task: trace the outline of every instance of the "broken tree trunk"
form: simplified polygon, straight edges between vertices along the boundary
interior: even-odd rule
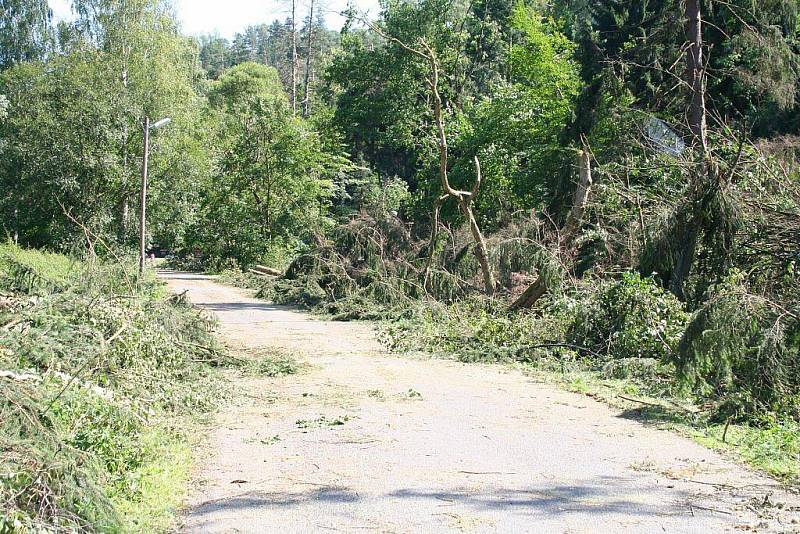
[[[490,265],[487,246],[472,208],[472,204],[479,191],[482,179],[479,159],[475,155],[476,180],[471,191],[462,191],[454,189],[449,182],[448,173],[448,147],[442,110],[443,104],[439,88],[439,65],[436,53],[422,38],[419,42],[422,49],[415,48],[395,37],[388,35],[375,25],[364,18],[365,23],[374,31],[382,37],[398,45],[405,50],[425,60],[430,67],[431,75],[427,81],[433,97],[434,115],[438,136],[438,144],[440,159],[440,177],[443,193],[437,204],[450,197],[455,199],[461,212],[467,219],[475,244],[475,253],[481,268],[486,293],[493,294],[496,287],[496,281]],[[428,270],[433,258],[429,258],[425,271],[425,278],[427,282]],[[438,228],[433,228],[434,236],[431,241],[432,245]],[[431,254],[435,253],[432,246]]]
[[[573,200],[573,205],[569,213],[561,234],[560,240],[562,243],[569,242],[573,239],[580,226],[588,199],[592,184],[592,179],[590,155],[588,148],[584,146],[583,150],[579,151],[578,158],[579,180],[575,192]]]
[[[591,189],[592,183],[590,152],[586,146],[578,152],[579,180],[574,194],[573,205],[568,215],[559,237],[559,250],[563,250],[569,253],[580,226]],[[547,282],[544,277],[540,275],[510,306],[510,311],[532,307],[538,300],[548,292],[549,288]]]
[[[697,160],[692,173],[693,191],[688,214],[678,236],[679,249],[676,253],[670,277],[670,291],[682,301],[686,301],[685,282],[689,276],[695,257],[700,236],[702,211],[709,200],[707,193],[713,173],[707,159],[707,124],[705,100],[705,72],[703,54],[702,14],[699,0],[687,0],[685,4],[686,36],[689,45],[686,54],[686,82],[690,89],[689,104],[689,128],[692,134],[694,147],[697,152]]]
[[[257,265],[248,270],[254,274],[273,276],[278,277],[283,276],[284,272],[265,266],[261,265]]]
[[[471,205],[480,187],[481,181],[481,171],[479,159],[476,155],[474,159],[477,177],[472,192],[466,194],[462,192],[456,198],[463,215],[467,218],[471,233],[476,245],[475,253],[482,271],[486,293],[493,294],[496,287],[496,283],[489,259],[487,246],[483,235],[475,217]]]
[[[470,192],[455,190],[450,184],[448,176],[448,148],[442,109],[442,100],[438,89],[439,73],[438,61],[434,52],[423,40],[422,42],[425,52],[414,51],[428,60],[432,73],[429,81],[433,95],[434,109],[434,114],[438,135],[440,158],[440,177],[445,196],[454,198],[458,205],[459,209],[467,220],[476,246],[475,253],[481,268],[486,294],[494,294],[496,283],[489,260],[488,251],[485,240],[472,210],[472,203],[480,189],[482,177],[479,159],[475,155],[476,180]]]

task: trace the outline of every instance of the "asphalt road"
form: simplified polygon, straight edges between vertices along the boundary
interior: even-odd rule
[[[201,458],[184,519],[184,531],[201,533],[244,532],[253,533],[362,532],[711,533],[732,531],[797,532],[796,512],[787,511],[797,500],[772,480],[753,473],[676,434],[644,425],[590,398],[537,382],[507,367],[388,355],[380,348],[369,324],[324,322],[287,307],[272,305],[200,275],[162,272],[172,291],[188,291],[189,300],[219,317],[221,336],[234,346],[269,348],[291,352],[308,365],[301,374],[274,379],[238,377],[236,401],[221,410]]]

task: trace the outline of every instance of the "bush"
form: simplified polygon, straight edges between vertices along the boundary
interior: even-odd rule
[[[620,280],[605,286],[576,308],[574,321],[567,333],[567,341],[587,347],[593,351],[615,359],[628,358],[652,358],[658,360],[667,360],[676,349],[686,326],[688,317],[681,303],[671,294],[666,292],[651,278],[645,278],[636,273],[625,273]]]

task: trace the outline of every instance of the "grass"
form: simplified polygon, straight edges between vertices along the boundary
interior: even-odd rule
[[[732,424],[726,429],[724,424],[710,425],[701,430],[692,426],[688,432],[696,441],[712,449],[735,453],[749,464],[763,470],[775,477],[795,485],[800,484],[800,425],[793,421],[775,421],[763,427],[756,427]]]
[[[264,285],[266,281],[265,277],[235,269],[225,269],[217,275],[217,278],[221,283],[244,289],[253,290],[260,290]]]
[[[530,363],[516,364],[522,371],[543,381],[557,384],[572,392],[587,395],[620,409],[629,417],[675,431],[710,449],[726,454],[789,485],[800,486],[800,424],[790,419],[771,419],[758,426],[745,424],[713,422],[707,413],[693,406],[691,399],[684,396],[668,395],[648,384],[633,378],[610,379],[602,373],[578,363],[560,372],[552,362],[541,362],[538,366]]]
[[[675,378],[676,373],[673,365],[646,358],[611,359],[600,361],[592,355],[561,347],[530,347],[519,340],[555,339],[564,328],[556,314],[546,315],[525,314],[509,315],[493,308],[493,304],[476,300],[466,300],[449,306],[438,303],[420,303],[419,307],[395,320],[381,322],[380,337],[393,350],[401,353],[423,351],[464,362],[491,362],[512,365],[543,381],[555,383],[572,392],[587,395],[625,410],[632,417],[672,429],[708,447],[725,453],[790,485],[800,485],[800,423],[788,417],[764,419],[755,423],[730,423],[723,441],[726,423],[717,423],[713,409],[694,407],[695,399],[685,391]]]
[[[115,507],[123,517],[128,531],[145,534],[151,532],[166,532],[174,526],[176,512],[180,509],[187,491],[191,465],[193,460],[192,451],[187,435],[193,426],[188,425],[177,432],[171,432],[162,427],[153,428],[147,431],[140,441],[148,459],[140,468],[130,473],[131,478],[136,480],[136,499],[127,491],[111,497]]]
[[[238,356],[231,363],[245,375],[274,378],[282,376],[298,374],[304,367],[295,355],[275,348],[238,348],[230,351],[236,352]]]

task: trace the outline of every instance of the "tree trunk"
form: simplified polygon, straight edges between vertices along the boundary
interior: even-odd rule
[[[123,232],[127,239],[129,222],[130,212],[130,205],[129,198],[127,192],[125,192],[124,197],[122,201],[121,215],[122,221],[121,220]]]
[[[591,162],[588,148],[584,146],[583,150],[579,151],[578,156],[579,180],[573,198],[573,205],[567,217],[562,234],[561,241],[566,242],[571,241],[578,229],[581,222],[592,184]]]
[[[543,278],[539,276],[534,283],[529,286],[511,305],[509,308],[512,311],[520,309],[532,307],[548,290],[547,286]]]
[[[480,188],[482,177],[479,159],[476,155],[474,159],[476,170],[476,181],[471,192],[455,190],[451,187],[448,176],[448,147],[442,110],[442,99],[438,90],[439,68],[435,53],[423,42],[425,49],[425,54],[417,53],[428,59],[432,72],[430,83],[434,99],[434,115],[438,134],[440,157],[440,178],[445,195],[455,198],[463,215],[467,218],[476,247],[476,255],[481,268],[486,293],[492,295],[496,288],[496,282],[489,261],[486,243],[473,212],[471,205]]]
[[[687,62],[687,82],[691,90],[689,117],[689,126],[696,146],[704,157],[707,146],[705,94],[705,77],[703,61],[703,55],[702,22],[700,4],[700,0],[686,0],[685,9],[685,16],[687,20],[687,38],[689,45],[686,58]]]
[[[306,61],[304,77],[304,90],[303,113],[303,117],[308,117],[310,113],[310,82],[311,62],[312,54],[313,32],[314,0],[310,0],[310,9],[308,30],[306,48]]]
[[[381,31],[378,27],[367,22],[370,28],[383,37],[397,44],[407,51],[420,57],[427,61],[431,70],[431,75],[428,81],[432,93],[434,106],[434,116],[437,129],[440,160],[440,178],[443,191],[443,195],[436,203],[440,202],[449,197],[453,197],[457,202],[462,213],[467,217],[471,232],[476,244],[476,254],[480,264],[487,294],[493,294],[496,287],[495,279],[489,262],[487,249],[485,241],[473,212],[471,205],[480,189],[482,178],[480,164],[478,157],[473,158],[476,168],[476,180],[471,191],[460,191],[452,188],[448,176],[448,147],[442,108],[442,99],[439,90],[439,66],[437,57],[434,51],[424,40],[420,40],[421,49],[414,48],[399,39],[389,36]],[[432,245],[435,239],[435,233],[438,228],[434,228],[433,232]],[[432,263],[432,258],[428,259],[428,266]],[[424,276],[427,282],[427,268]]]
[[[694,193],[689,198],[690,205],[688,214],[677,236],[678,249],[670,277],[670,291],[681,300],[686,300],[684,284],[691,271],[700,235],[701,213],[708,200],[708,184],[703,182],[711,178],[711,169],[706,160],[707,154],[707,125],[705,101],[705,75],[703,61],[702,17],[699,0],[686,0],[685,9],[687,40],[689,44],[686,56],[687,68],[687,83],[690,87],[689,118],[689,127],[692,134],[692,140],[698,155],[692,175]]]
[[[489,260],[488,251],[484,237],[476,220],[471,205],[471,199],[459,198],[459,206],[464,216],[468,219],[469,227],[476,245],[475,253],[481,268],[486,293],[490,295],[494,293],[496,287],[496,283]]]
[[[19,211],[17,207],[15,206],[13,211],[14,219],[13,242],[17,246],[19,242],[19,223],[18,219]]]
[[[559,248],[568,252],[572,247],[573,241],[579,229],[592,186],[591,160],[588,147],[584,146],[578,153],[579,180],[573,198],[573,204],[563,228],[560,233],[559,242]],[[544,278],[540,275],[510,306],[509,310],[515,310],[532,307],[539,299],[547,293],[549,289]]]
[[[670,278],[670,290],[680,301],[685,301],[686,297],[684,288],[684,284],[690,273],[696,250],[697,244],[699,237],[699,226],[695,221],[689,220],[686,224],[685,229],[681,234],[681,240],[680,247],[676,255],[675,262]]]
[[[293,114],[296,114],[297,82],[297,50],[296,27],[296,0],[292,0],[291,17],[291,84],[290,97]]]

